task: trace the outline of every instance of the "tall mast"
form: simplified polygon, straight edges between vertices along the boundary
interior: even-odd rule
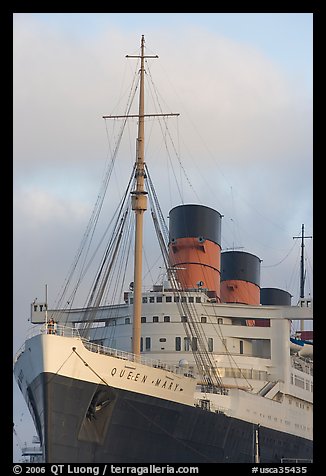
[[[132,208],[135,213],[135,243],[134,266],[134,293],[133,316],[133,328],[132,351],[136,356],[140,355],[141,321],[142,289],[142,257],[143,235],[143,221],[144,213],[147,208],[147,193],[144,189],[144,182],[145,174],[144,167],[145,163],[144,158],[144,76],[145,72],[144,67],[144,35],[142,35],[141,42],[141,54],[139,104],[139,118],[137,144],[136,170],[135,174],[136,182],[136,189],[132,193]]]
[[[304,243],[304,239],[312,238],[312,236],[304,236],[304,224],[302,224],[301,232],[301,236],[293,237],[293,239],[301,239],[301,254],[300,275],[300,298],[304,300],[305,294],[304,290],[305,280],[304,257],[304,247],[305,247]]]
[[[145,68],[144,63],[145,58],[158,58],[158,55],[144,55],[145,43],[144,35],[142,34],[140,55],[126,55],[127,58],[140,58],[141,62],[140,69],[139,108],[138,115],[133,114],[127,115],[115,115],[103,116],[103,118],[120,118],[139,117],[136,153],[136,169],[135,174],[136,182],[136,186],[135,190],[131,192],[132,198],[132,208],[135,213],[135,242],[134,265],[134,289],[133,312],[133,322],[132,351],[136,357],[140,355],[141,323],[142,293],[142,259],[143,237],[143,221],[144,213],[147,209],[147,193],[144,186],[145,173],[144,146],[145,131],[144,122],[145,117],[162,116],[173,116],[180,115],[177,113],[145,114],[144,85]]]

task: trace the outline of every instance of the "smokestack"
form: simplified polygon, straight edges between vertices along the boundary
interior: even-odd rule
[[[237,251],[229,251],[221,253],[221,299],[223,303],[238,303],[252,305],[260,305],[260,266],[261,260],[256,256],[247,252]]]
[[[169,251],[171,266],[176,268],[177,277],[183,289],[190,289],[203,288],[208,289],[217,300],[220,300],[220,267],[221,245],[221,221],[222,215],[214,209],[205,206],[189,204],[175,207],[170,211],[169,218],[169,235],[170,239],[169,246]]]
[[[260,293],[260,303],[263,305],[274,305],[291,306],[291,299],[292,297],[290,293],[284,290],[277,288],[261,288]]]
[[[278,288],[261,288],[260,293],[260,303],[263,305],[274,305],[291,306],[291,300],[292,296],[288,292]],[[270,319],[256,319],[255,325],[261,327],[270,327]]]

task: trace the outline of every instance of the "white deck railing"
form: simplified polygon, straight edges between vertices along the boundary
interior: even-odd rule
[[[16,362],[22,352],[24,352],[25,348],[26,341],[27,341],[37,335],[49,333],[48,325],[44,324],[39,325],[35,325],[28,330],[26,336],[25,341],[21,347],[19,348],[14,357],[14,363]],[[74,337],[81,338],[79,331],[77,329],[59,325],[56,325],[56,328],[54,334],[69,337]]]
[[[174,364],[163,362],[158,359],[150,359],[141,355],[140,357],[139,357],[132,353],[112,348],[97,344],[84,337],[82,337],[78,329],[69,327],[62,325],[55,325],[54,329],[50,328],[45,324],[38,326],[34,326],[28,331],[25,342],[35,336],[41,334],[50,334],[56,336],[77,338],[81,340],[85,348],[90,351],[96,353],[106,355],[136,363],[137,362],[150,367],[158,368],[181,375],[186,375],[190,377],[195,377],[191,369],[179,366]],[[25,343],[24,343],[17,352],[14,358],[14,363],[16,362],[20,355],[25,349]]]

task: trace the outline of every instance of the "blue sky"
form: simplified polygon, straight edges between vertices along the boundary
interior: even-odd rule
[[[112,113],[120,93],[120,86],[135,66],[127,62],[124,55],[137,53],[141,35],[145,35],[147,52],[160,55],[151,65],[153,74],[170,110],[181,113],[178,122],[182,163],[197,194],[194,198],[183,181],[185,202],[198,199],[224,214],[222,237],[224,247],[239,245],[263,259],[262,286],[276,286],[287,290],[297,297],[299,244],[283,264],[276,266],[289,252],[304,222],[308,236],[312,234],[312,113],[313,15],[309,13],[129,13],[17,13],[13,15],[14,111],[14,296],[14,353],[22,344],[29,325],[27,319],[30,303],[36,296],[43,297],[45,281],[49,286],[50,297],[58,292],[78,246],[93,205],[107,160],[107,140],[102,115]],[[177,195],[173,190],[172,175],[166,183],[157,157],[161,154],[159,142],[153,142],[153,152],[148,148],[148,159],[161,194],[166,215]],[[14,382],[14,420],[22,440],[29,442],[35,433],[18,388]],[[308,272],[312,262],[312,243],[307,242]],[[116,192],[123,183],[117,169]],[[15,459],[20,459],[19,449],[14,439]]]

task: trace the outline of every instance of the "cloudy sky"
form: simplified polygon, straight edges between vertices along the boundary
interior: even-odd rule
[[[299,297],[300,240],[292,240],[300,234],[303,223],[307,235],[312,235],[312,102],[313,16],[309,13],[252,14],[190,13],[156,14],[68,13],[15,13],[13,17],[13,88],[14,140],[13,170],[14,244],[14,352],[21,346],[30,324],[28,320],[30,303],[35,297],[44,298],[45,282],[49,290],[49,305],[59,291],[79,244],[96,199],[108,158],[114,126],[101,119],[104,114],[123,114],[128,92],[136,66],[135,60],[125,58],[126,54],[138,54],[141,35],[145,34],[146,54],[160,56],[147,62],[164,112],[179,112],[180,117],[168,119],[178,157],[167,160],[163,153],[165,148],[151,121],[146,122],[146,134],[152,137],[145,156],[166,217],[173,206],[183,203],[199,203],[214,208],[222,214],[222,249],[237,248],[255,254],[262,260],[261,287],[279,287],[291,292],[293,304]],[[129,128],[130,139],[117,163],[111,193],[119,197],[126,181],[121,173],[129,170],[134,159],[134,141],[135,122],[131,121]],[[22,441],[30,442],[34,433],[26,406],[14,382],[14,423]],[[307,294],[312,292],[312,240],[306,240]],[[151,109],[151,95],[147,93],[147,112],[158,112]],[[13,440],[16,459],[20,456],[17,440]],[[182,185],[176,186],[175,177],[179,177]]]

